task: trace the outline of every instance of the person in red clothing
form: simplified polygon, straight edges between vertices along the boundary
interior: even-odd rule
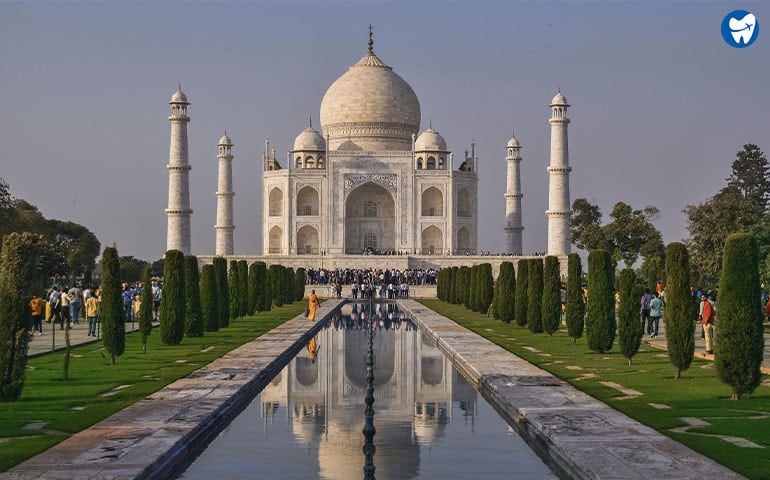
[[[701,297],[702,301],[700,307],[699,317],[702,323],[706,346],[706,354],[713,354],[713,339],[714,329],[715,313],[716,309],[714,304],[705,293]]]
[[[29,303],[30,307],[33,324],[33,334],[36,330],[41,336],[43,332],[42,327],[43,301],[39,296],[33,296]]]

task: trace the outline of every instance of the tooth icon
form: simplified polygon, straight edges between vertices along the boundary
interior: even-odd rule
[[[748,13],[743,18],[739,19],[733,17],[729,19],[729,26],[730,32],[735,43],[738,44],[748,45],[754,35],[755,31],[756,20],[755,15]]]

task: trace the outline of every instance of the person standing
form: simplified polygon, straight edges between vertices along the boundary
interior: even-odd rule
[[[63,329],[66,321],[67,328],[71,328],[71,313],[70,308],[71,300],[67,292],[66,286],[61,289],[60,293],[61,305],[62,327]]]
[[[713,354],[713,343],[714,325],[716,309],[715,304],[710,300],[706,294],[702,294],[699,315],[699,319],[701,320],[706,346],[706,354]]]
[[[75,324],[79,324],[79,314],[81,306],[82,292],[80,288],[76,284],[68,291],[68,295],[70,300],[70,305],[71,319]]]
[[[650,319],[650,303],[653,297],[652,296],[649,288],[645,288],[644,292],[640,300],[640,304],[641,320],[644,328],[646,322],[646,328],[648,335],[652,335],[652,329],[649,321]]]
[[[153,310],[152,309],[153,317],[153,321],[158,321],[158,317],[159,309],[161,298],[161,293],[162,295],[161,289],[157,281],[152,281],[152,286]]]
[[[31,313],[33,324],[33,335],[36,330],[41,336],[43,334],[42,325],[43,303],[42,298],[35,295],[31,299],[29,304],[31,309]]]
[[[651,333],[650,334],[650,338],[656,338],[658,334],[659,326],[659,322],[661,315],[662,302],[660,298],[659,293],[657,291],[653,293],[653,297],[650,303],[650,308],[649,321]]]
[[[132,310],[133,302],[133,291],[128,284],[129,283],[124,283],[123,286],[122,298],[124,310],[124,323],[131,323],[133,318],[133,308]]]
[[[54,286],[48,298],[48,302],[50,307],[53,324],[54,328],[57,323],[61,323],[61,329],[63,329],[63,322],[61,314],[61,293],[58,286]]]
[[[307,318],[311,321],[315,321],[316,312],[319,304],[318,302],[318,298],[316,294],[314,288],[309,296],[308,305],[308,314]]]
[[[92,295],[88,295],[85,304],[85,312],[88,325],[88,336],[92,336],[96,337],[96,328],[98,321],[98,301],[95,295],[91,294]]]

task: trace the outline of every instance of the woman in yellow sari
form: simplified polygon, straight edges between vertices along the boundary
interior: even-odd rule
[[[311,321],[315,321],[315,317],[317,309],[319,304],[318,302],[318,298],[316,295],[315,290],[312,290],[309,298],[308,309],[308,313],[307,318]]]

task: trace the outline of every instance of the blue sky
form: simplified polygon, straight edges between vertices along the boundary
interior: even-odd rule
[[[481,1],[353,2],[0,2],[0,175],[10,184],[12,194],[36,204],[47,217],[76,221],[90,228],[104,245],[117,244],[120,254],[152,260],[162,257],[165,247],[169,133],[168,102],[179,81],[191,102],[190,144],[193,253],[213,253],[215,241],[217,142],[225,129],[234,141],[235,253],[256,254],[261,250],[261,197],[260,156],[268,136],[282,160],[311,115],[315,126],[324,90],[366,52],[367,25],[374,24],[376,53],[412,86],[421,102],[423,130],[431,122],[458,157],[474,138],[480,157],[479,245],[482,250],[501,251],[504,247],[505,146],[513,131],[523,145],[522,178],[525,252],[545,251],[550,100],[559,86],[570,102],[571,198],[585,197],[599,205],[606,217],[615,201],[623,201],[638,209],[654,203],[662,212],[657,224],[667,243],[687,237],[684,206],[701,202],[721,188],[737,151],[748,142],[770,152],[770,2],[551,2]],[[761,26],[758,40],[748,49],[732,49],[720,37],[721,18],[738,7],[755,13]]]

